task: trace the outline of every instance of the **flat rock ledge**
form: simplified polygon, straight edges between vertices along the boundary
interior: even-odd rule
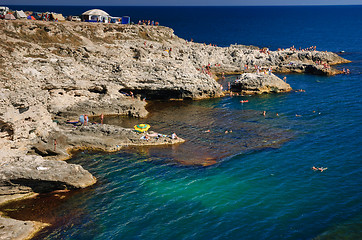
[[[85,150],[111,152],[118,151],[125,147],[130,146],[157,145],[167,145],[181,143],[185,141],[183,138],[172,139],[170,136],[150,131],[147,133],[140,133],[128,128],[125,128],[118,126],[103,124],[93,124],[86,126],[72,126],[66,125],[60,125],[60,132],[55,132],[49,135],[47,139],[40,141],[34,145],[32,150],[36,153],[48,159],[67,159],[71,157],[74,152]],[[54,150],[54,139],[57,139],[57,146]],[[146,140],[145,138],[147,134],[148,138]]]
[[[47,226],[47,224],[37,223],[39,222],[25,221],[21,221],[9,218],[1,217],[0,215],[0,240],[12,240],[29,239],[38,231]]]
[[[231,91],[236,92],[240,92],[244,94],[254,94],[271,93],[275,93],[288,92],[292,90],[291,86],[287,83],[278,77],[273,74],[266,74],[262,73],[258,74],[254,73],[245,73],[240,75],[240,76],[236,81],[231,84]]]
[[[30,187],[33,192],[40,193],[57,190],[81,188],[84,188],[95,183],[96,179],[80,165],[70,164],[63,161],[49,160],[43,159],[42,157],[33,155],[29,155],[25,156],[4,158],[0,163],[1,168],[0,171],[0,180],[3,186],[11,186],[18,185]],[[5,194],[0,191],[0,193]]]

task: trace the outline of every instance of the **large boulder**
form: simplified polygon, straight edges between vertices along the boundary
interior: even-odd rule
[[[79,165],[69,164],[63,161],[49,160],[44,160],[41,156],[28,155],[26,156],[4,158],[0,163],[1,166],[0,171],[0,182],[3,187],[17,185],[30,187],[32,191],[37,193],[68,189],[84,188],[93,184],[97,181],[89,172]]]
[[[231,84],[231,90],[237,92],[241,92],[247,94],[251,94],[272,93],[287,92],[292,90],[289,84],[282,80],[278,77],[273,74],[261,74],[249,73],[245,73],[240,75],[240,77],[235,82]]]

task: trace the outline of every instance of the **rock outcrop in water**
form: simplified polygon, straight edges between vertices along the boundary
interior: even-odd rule
[[[9,157],[1,160],[0,179],[3,180],[2,190],[6,187],[13,188],[20,186],[26,186],[31,188],[33,192],[39,193],[66,189],[83,188],[91,185],[96,182],[95,178],[87,171],[82,168],[81,166],[73,164],[68,164],[64,161],[46,160],[39,156],[27,155],[28,156],[14,157]],[[2,191],[1,196],[6,195],[6,191]]]
[[[263,74],[245,73],[240,75],[240,76],[235,82],[231,84],[231,90],[234,92],[241,92],[244,94],[251,94],[274,93],[287,92],[292,90],[291,86],[273,74],[269,75],[270,74]]]
[[[261,51],[258,47],[235,45],[225,48],[191,42],[178,38],[170,28],[164,27],[82,23],[57,23],[15,20],[17,21],[0,21],[0,166],[0,202],[35,192],[51,191],[57,189],[85,187],[94,183],[94,178],[82,167],[45,159],[67,158],[71,149],[82,149],[88,147],[99,150],[115,151],[123,145],[162,144],[172,144],[184,141],[181,139],[173,140],[163,136],[144,141],[141,136],[128,129],[104,125],[78,126],[66,125],[63,121],[78,119],[80,114],[97,115],[127,115],[135,117],[145,117],[147,113],[143,99],[199,99],[223,96],[221,88],[214,78],[222,73],[230,74],[235,73],[239,74],[245,71],[244,66],[250,67],[259,66],[263,69],[273,68],[273,72],[291,72],[327,75],[339,74],[338,70],[314,63],[321,62],[330,65],[349,62],[333,53],[313,51],[302,52],[289,50],[273,51]],[[275,91],[275,87],[268,87],[268,81],[257,77],[252,86],[261,91]],[[279,89],[289,89],[286,85]],[[7,232],[7,227],[0,229]]]

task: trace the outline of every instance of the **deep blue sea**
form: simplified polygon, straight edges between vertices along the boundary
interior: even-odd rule
[[[51,205],[50,196],[38,197],[44,200],[44,207],[38,198],[35,209],[41,209],[38,218],[51,219],[53,226],[39,235],[38,239],[192,239],[198,240],[221,239],[362,239],[362,56],[362,6],[343,6],[321,7],[99,7],[114,16],[131,16],[132,21],[149,20],[159,21],[161,25],[172,27],[177,35],[186,39],[225,46],[236,43],[277,49],[293,46],[303,48],[316,45],[318,50],[338,52],[344,51],[343,56],[353,62],[336,68],[349,68],[352,74],[329,77],[306,75],[287,75],[287,82],[295,89],[304,89],[305,92],[240,97],[240,96],[192,102],[170,103],[151,103],[151,117],[142,121],[152,124],[151,129],[169,134],[173,131],[187,140],[184,146],[127,149],[113,154],[92,153],[82,152],[69,162],[80,164],[98,178],[98,183],[91,188],[62,196]],[[92,7],[17,7],[13,9],[61,12],[65,15],[79,15]],[[109,123],[130,126],[138,120],[121,118],[107,119]],[[217,162],[210,166],[197,166],[189,165],[193,162]],[[322,172],[311,170],[312,166],[329,168]],[[248,99],[249,103],[241,104],[241,99]]]

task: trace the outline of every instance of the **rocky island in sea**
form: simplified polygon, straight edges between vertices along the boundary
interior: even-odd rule
[[[220,97],[224,94],[217,79],[224,74],[242,74],[239,83],[235,83],[233,91],[252,93],[285,92],[291,90],[290,86],[272,73],[305,73],[327,75],[334,75],[342,72],[329,66],[349,62],[334,53],[313,50],[280,49],[276,52],[251,46],[235,45],[220,47],[199,43],[189,42],[176,36],[171,28],[159,26],[103,24],[66,22],[63,23],[17,20],[15,21],[0,21],[0,130],[0,167],[0,203],[39,193],[87,187],[95,183],[96,179],[79,165],[68,164],[61,160],[69,158],[73,150],[92,149],[102,151],[116,151],[124,146],[172,144],[181,143],[183,139],[172,139],[162,134],[162,138],[151,138],[148,142],[141,138],[141,134],[125,128],[103,124],[91,124],[79,126],[67,123],[67,121],[76,121],[82,113],[90,116],[111,115],[126,115],[139,118],[147,117],[146,100],[191,100]],[[0,225],[4,226],[0,231],[11,238],[25,238],[40,225],[33,222],[23,222],[6,218],[0,218]]]

